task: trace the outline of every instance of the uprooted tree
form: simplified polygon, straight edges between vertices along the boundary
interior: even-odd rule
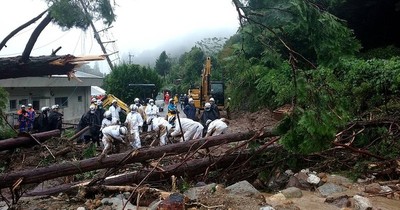
[[[37,76],[52,75],[70,75],[78,66],[81,61],[104,59],[102,58],[92,59],[94,58],[87,59],[79,58],[77,62],[75,57],[70,55],[58,56],[55,55],[59,49],[54,51],[48,56],[42,56],[34,58],[29,56],[39,36],[49,23],[52,22],[58,25],[65,30],[76,27],[86,31],[91,24],[93,20],[103,20],[104,23],[110,25],[115,19],[115,15],[113,11],[113,7],[109,0],[94,1],[80,0],[46,0],[49,6],[48,9],[26,23],[22,25],[10,33],[0,44],[0,52],[3,47],[7,47],[6,42],[20,31],[44,17],[32,33],[21,56],[0,59],[0,79]]]

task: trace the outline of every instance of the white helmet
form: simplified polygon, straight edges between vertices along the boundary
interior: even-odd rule
[[[207,102],[206,104],[205,102],[205,108],[211,108],[211,104]]]
[[[92,98],[91,101],[93,103],[97,101],[97,99],[96,98]]]
[[[49,108],[45,106],[41,108],[42,113],[43,112],[49,110]]]
[[[189,103],[194,102],[193,98],[189,98],[188,101]]]
[[[97,100],[97,105],[102,105],[104,103],[100,100]]]
[[[112,102],[113,103],[117,103],[117,100],[114,99]]]
[[[28,104],[28,107],[32,107],[32,104]]]
[[[214,98],[210,98],[209,101],[211,102],[215,102]]]
[[[112,113],[111,112],[107,110],[104,114],[104,117],[107,118],[111,117],[112,115]]]
[[[57,105],[52,105],[51,109],[53,110],[58,108]]]
[[[154,103],[154,101],[155,100],[151,99],[150,98],[149,103]]]
[[[89,109],[92,111],[95,110],[96,106],[95,108],[95,105],[91,104],[93,105],[90,105]]]
[[[127,133],[127,128],[123,126],[120,126],[119,131],[120,134],[122,135],[126,135]]]
[[[138,109],[138,108],[135,104],[131,104],[130,106],[130,110],[133,111],[137,111]]]
[[[25,105],[21,105],[21,108],[25,108]]]
[[[134,101],[135,103],[139,103],[140,102],[139,98],[135,98]]]

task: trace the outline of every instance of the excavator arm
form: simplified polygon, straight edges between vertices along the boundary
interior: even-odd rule
[[[111,94],[106,95],[103,99],[102,98],[103,104],[104,107],[108,107],[112,105],[112,101],[115,100],[116,100],[119,107],[122,107],[120,108],[126,112],[124,113],[129,113],[130,111],[128,105],[126,103],[119,99],[115,96]]]

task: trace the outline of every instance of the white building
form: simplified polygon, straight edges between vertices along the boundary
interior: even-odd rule
[[[6,110],[8,121],[13,123],[15,126],[16,113],[22,104],[23,105],[32,104],[34,109],[40,111],[41,107],[46,106],[50,107],[56,104],[60,106],[60,112],[64,114],[63,122],[78,122],[82,115],[89,109],[91,94],[91,86],[102,86],[104,78],[90,74],[77,71],[75,74],[78,79],[72,78],[69,81],[66,75],[54,75],[50,77],[27,77],[7,79],[0,80],[0,87],[3,87],[9,94],[9,102]]]

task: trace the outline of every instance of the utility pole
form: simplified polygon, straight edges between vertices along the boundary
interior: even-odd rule
[[[129,53],[128,57],[129,55],[129,64],[133,64],[132,63],[131,57],[134,57],[134,55]]]
[[[89,20],[91,26],[94,32],[95,39],[96,39],[102,50],[106,57],[106,59],[110,67],[110,68],[112,72],[113,66],[113,65],[106,50],[106,49],[103,44],[95,27],[92,21],[93,20]],[[83,1],[84,0],[80,0],[80,1],[85,12],[88,16],[88,12],[86,7]]]

